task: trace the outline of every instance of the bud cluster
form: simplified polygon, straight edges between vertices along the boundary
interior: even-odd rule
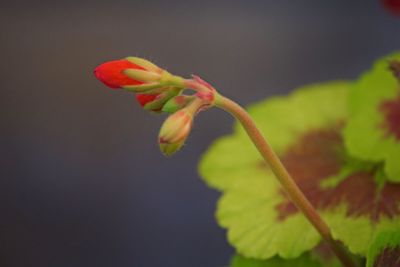
[[[138,57],[128,57],[124,59],[110,61],[102,64],[95,68],[94,73],[99,80],[112,89],[123,89],[136,94],[136,98],[139,103],[144,109],[157,113],[161,112],[172,113],[166,120],[161,128],[159,136],[159,143],[161,151],[166,155],[171,155],[177,151],[182,147],[190,132],[193,124],[193,119],[197,113],[213,105],[215,99],[216,93],[215,89],[197,76],[193,76],[192,79],[186,80],[181,77],[172,74],[149,61]],[[182,93],[186,89],[191,89],[197,92],[193,95],[186,95]]]

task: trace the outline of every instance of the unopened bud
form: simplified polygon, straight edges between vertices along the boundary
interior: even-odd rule
[[[174,97],[164,104],[163,108],[162,109],[163,112],[172,113],[173,113],[185,107],[191,102],[195,99],[195,96],[179,95]]]
[[[176,88],[170,87],[172,88],[163,88],[162,92],[161,93],[149,94],[137,94],[137,98],[140,103],[145,110],[154,111],[152,112],[160,113],[167,102],[172,98],[176,96],[181,92],[181,88]]]
[[[182,78],[171,74],[165,70],[159,67],[147,60],[135,57],[128,57],[124,59],[106,62],[96,67],[94,74],[98,79],[111,88],[116,89],[121,88],[138,93],[144,93],[144,92],[153,94],[156,92],[153,90],[162,87],[169,87],[171,86],[183,88],[184,87]]]
[[[120,60],[117,60],[106,62],[96,67],[94,71],[95,77],[112,89],[118,89],[127,86],[142,85],[143,82],[129,77],[122,72],[128,69],[135,69],[144,70],[141,66],[135,64],[124,59]]]
[[[190,132],[192,127],[193,115],[190,111],[185,109],[181,109],[170,116],[167,119],[163,124],[160,130],[159,137],[159,145],[161,150],[164,155],[169,156],[176,152],[182,147]]]
[[[163,87],[177,87],[182,88],[184,87],[183,78],[171,74],[165,70],[159,69],[162,71],[155,71],[157,72],[147,70],[133,69],[124,69],[124,74],[130,78],[141,82],[141,84],[124,86],[123,88],[130,91],[139,92],[147,92],[151,90]]]

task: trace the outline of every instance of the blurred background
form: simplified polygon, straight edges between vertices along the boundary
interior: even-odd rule
[[[165,116],[149,114],[141,109],[131,94],[109,89],[95,79],[92,73],[95,66],[103,62],[131,55],[145,57],[179,75],[199,74],[226,95],[245,105],[272,95],[287,93],[301,85],[338,79],[354,79],[376,59],[400,48],[400,19],[385,11],[377,0],[361,1],[338,0],[334,1],[300,0],[260,1],[153,1],[121,0],[107,1],[73,0],[61,2],[46,1],[1,1],[0,6],[0,123],[0,266],[81,267],[129,267],[218,267],[227,266],[233,250],[226,241],[225,233],[215,222],[214,211],[218,193],[206,187],[197,173],[197,165],[201,155],[213,140],[231,131],[234,120],[220,110],[211,110],[199,116],[187,144],[181,152],[170,158],[162,157],[156,142],[159,128]]]

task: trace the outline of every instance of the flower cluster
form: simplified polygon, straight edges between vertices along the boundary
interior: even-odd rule
[[[196,76],[191,79],[186,80],[181,77],[173,75],[149,61],[141,58],[133,57],[128,57],[123,59],[106,62],[96,67],[94,71],[96,78],[112,89],[121,89],[135,93],[137,101],[146,110],[157,113],[172,113],[162,125],[159,136],[159,143],[161,151],[166,155],[171,155],[178,151],[184,144],[192,128],[193,120],[197,113],[213,105],[216,96],[216,92],[214,88],[203,80]],[[187,95],[183,94],[185,89],[191,89],[197,92],[193,95]]]

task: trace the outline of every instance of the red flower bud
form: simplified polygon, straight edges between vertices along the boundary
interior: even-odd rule
[[[120,60],[116,60],[107,62],[102,64],[97,67],[94,71],[95,76],[102,82],[109,87],[113,89],[118,89],[123,86],[132,85],[138,85],[143,84],[143,82],[133,79],[129,77],[122,72],[127,69],[131,69],[144,70],[144,68],[125,59]]]
[[[147,110],[159,113],[161,112],[163,107],[166,102],[180,93],[184,86],[183,82],[183,78],[173,75],[149,61],[138,57],[128,57],[125,59],[110,61],[99,65],[94,71],[95,76],[102,82],[109,87],[113,89],[121,88],[128,91],[136,93],[136,98],[142,107]]]

